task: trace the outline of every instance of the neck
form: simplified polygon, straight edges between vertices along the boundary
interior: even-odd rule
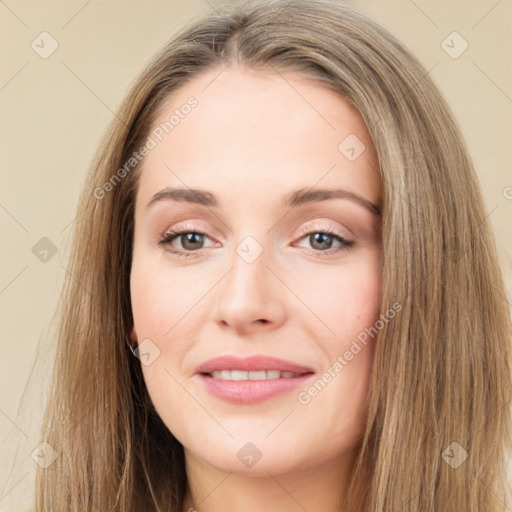
[[[325,512],[343,512],[347,510],[346,503],[347,482],[354,459],[353,455],[342,460],[338,459],[308,468],[287,473],[273,474],[270,470],[262,476],[254,476],[220,471],[186,451],[186,466],[189,485],[182,507],[183,512],[233,512],[242,510],[249,512],[273,511],[286,512],[320,511]]]

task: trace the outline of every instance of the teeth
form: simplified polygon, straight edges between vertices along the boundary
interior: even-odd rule
[[[282,372],[278,370],[245,371],[239,370],[224,370],[220,371],[215,371],[211,372],[211,376],[216,379],[237,381],[246,380],[269,380],[281,378],[291,378],[298,377],[301,375],[296,373],[285,371]]]
[[[262,370],[264,371],[254,371],[248,372],[248,376],[249,380],[264,380],[267,378],[266,371]]]

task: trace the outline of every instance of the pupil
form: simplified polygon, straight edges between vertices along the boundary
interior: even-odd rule
[[[312,237],[311,244],[314,248],[316,243],[320,245],[321,246],[316,248],[320,249],[329,249],[332,241],[332,236],[327,234],[321,233],[316,233],[310,236]]]
[[[182,238],[182,244],[185,249],[191,249],[198,248],[193,246],[194,243],[199,243],[203,240],[201,240],[202,235],[198,233],[189,233],[185,235],[184,234],[185,242],[184,244]],[[188,244],[192,245],[192,247],[187,247]],[[195,238],[198,237],[198,239]]]

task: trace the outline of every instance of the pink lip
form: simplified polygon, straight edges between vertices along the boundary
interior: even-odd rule
[[[210,373],[219,370],[231,370],[235,369],[247,371],[270,370],[274,370],[287,371],[299,374],[313,372],[312,368],[304,366],[285,360],[272,357],[255,355],[247,358],[241,358],[234,356],[222,356],[209,360],[201,365],[196,369],[196,373]]]
[[[263,401],[281,393],[300,387],[315,373],[311,368],[288,361],[266,356],[253,356],[246,358],[240,358],[233,356],[222,356],[208,361],[198,367],[196,371],[208,391],[219,398],[233,403],[244,404],[249,404]],[[261,380],[230,381],[212,377],[210,372],[235,369],[247,371],[276,370],[302,374],[298,377]]]

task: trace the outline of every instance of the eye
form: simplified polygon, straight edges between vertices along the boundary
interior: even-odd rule
[[[312,253],[322,253],[327,255],[349,250],[354,245],[354,241],[348,240],[338,233],[330,228],[323,229],[306,231],[304,228],[300,231],[306,234],[301,240],[307,239],[306,240],[314,250]],[[333,249],[332,247],[334,242],[338,242],[340,244]]]
[[[191,229],[185,226],[175,228],[165,233],[157,244],[168,252],[182,256],[188,257],[193,253],[205,248],[204,243],[205,237],[209,238],[205,232],[197,229]],[[310,253],[315,254],[330,255],[349,250],[354,245],[354,241],[347,240],[340,234],[330,228],[316,230],[301,230],[304,235],[300,240],[306,239],[313,249]],[[179,240],[181,247],[173,248],[173,241]],[[337,247],[332,247],[335,242],[339,244]]]
[[[197,251],[204,248],[203,246],[205,237],[208,238],[205,232],[196,229],[192,230],[186,227],[179,227],[165,233],[157,244],[162,247],[167,251],[176,254],[188,256],[190,251],[191,252]],[[172,248],[172,243],[175,239],[179,240],[181,247],[176,250]]]

